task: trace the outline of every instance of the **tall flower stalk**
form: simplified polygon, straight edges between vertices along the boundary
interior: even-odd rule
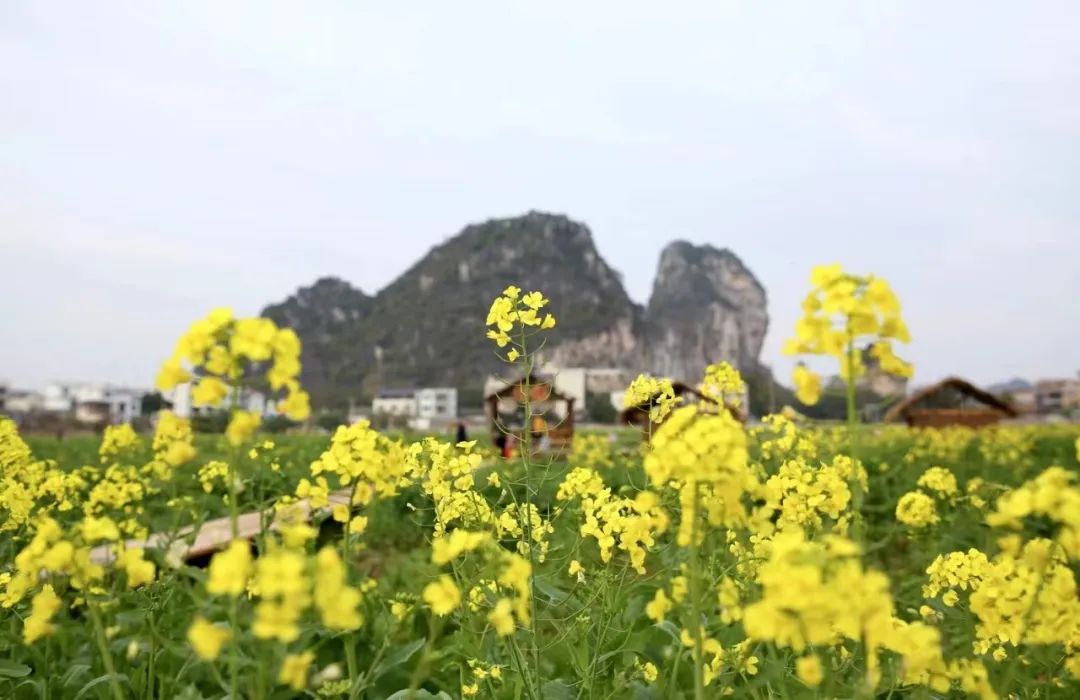
[[[520,367],[522,372],[520,384],[523,423],[520,430],[520,455],[524,479],[524,508],[517,509],[522,536],[531,571],[535,571],[537,563],[536,550],[537,539],[533,514],[536,512],[535,499],[538,488],[534,478],[534,453],[533,424],[535,419],[542,416],[534,412],[533,388],[544,385],[536,382],[537,353],[543,348],[543,332],[555,327],[557,321],[553,315],[542,311],[550,301],[539,291],[524,293],[518,287],[510,285],[492,303],[486,321],[488,328],[487,337],[496,343],[501,359],[513,366]],[[536,687],[534,694],[539,694],[542,679],[540,648],[536,633],[535,584],[534,575],[529,574],[530,602],[530,621],[532,636],[532,679]],[[514,432],[501,427],[510,439]],[[555,388],[548,384],[548,392]]]
[[[265,388],[283,395],[276,408],[293,420],[303,421],[311,414],[309,397],[299,384],[301,342],[293,330],[279,328],[270,318],[235,318],[230,308],[216,308],[206,317],[193,323],[178,341],[171,357],[162,366],[155,383],[160,390],[167,391],[189,382],[194,406],[219,409],[225,406],[230,415],[225,433],[232,450],[232,457],[227,464],[227,483],[231,539],[237,545],[239,536],[239,506],[238,502],[240,479],[237,469],[242,457],[241,447],[251,439],[261,424],[261,413],[244,409],[242,399],[245,388]],[[229,685],[231,697],[237,697],[239,686],[239,640],[236,634],[239,602],[237,594],[232,592],[228,610],[229,625],[233,632],[229,647]],[[248,547],[246,541],[237,546]]]
[[[900,302],[887,281],[874,275],[857,275],[845,272],[839,264],[813,267],[810,278],[811,290],[802,303],[803,316],[796,323],[794,337],[787,340],[783,349],[785,354],[801,356],[832,356],[839,364],[839,375],[845,385],[845,397],[850,457],[857,460],[860,424],[857,402],[857,382],[867,371],[864,361],[865,351],[884,373],[905,378],[912,376],[914,367],[893,353],[893,342],[910,343],[911,336],[901,314]],[[822,378],[801,362],[792,371],[797,400],[808,406],[818,403],[821,394]],[[858,521],[864,493],[857,479],[852,482],[855,516]]]

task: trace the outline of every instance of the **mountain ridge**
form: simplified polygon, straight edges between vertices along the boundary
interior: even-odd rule
[[[508,284],[544,291],[559,322],[544,357],[561,366],[617,367],[683,378],[697,377],[708,363],[727,359],[746,371],[756,369],[768,321],[765,289],[737,255],[728,249],[676,240],[663,248],[648,303],[634,303],[624,288],[621,274],[603,260],[588,226],[563,215],[532,210],[521,216],[475,222],[435,246],[386,286],[370,295],[341,278],[325,277],[263,310],[262,314],[296,330],[304,344],[303,380],[319,405],[339,405],[383,387],[398,384],[441,384],[462,388],[480,385],[487,373],[500,369],[499,361],[484,334],[483,318],[490,301]]]

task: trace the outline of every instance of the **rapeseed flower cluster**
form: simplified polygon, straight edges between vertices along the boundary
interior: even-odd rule
[[[1052,466],[1033,479],[1006,493],[998,499],[995,510],[987,516],[988,525],[1020,531],[1027,518],[1043,518],[1050,521],[1056,528],[1055,540],[1068,558],[1074,561],[1080,561],[1080,490],[1075,473],[1058,466]]]
[[[831,464],[822,463],[815,466],[808,460],[798,457],[783,463],[776,474],[766,481],[764,491],[767,507],[777,512],[776,525],[781,530],[795,528],[816,532],[834,530],[842,535],[846,531],[850,520],[848,512],[851,502],[851,491],[849,487],[850,459],[839,455]]]
[[[304,421],[310,414],[310,399],[299,383],[301,344],[294,330],[278,328],[272,320],[265,318],[235,318],[230,308],[216,308],[206,317],[195,322],[179,340],[171,357],[163,364],[156,382],[158,388],[165,391],[187,382],[193,382],[192,399],[196,405],[219,407],[243,385],[261,377],[272,391],[284,392],[277,409],[293,420]],[[227,434],[235,445],[247,440],[258,426],[258,416],[239,410],[233,415]]]
[[[922,528],[937,524],[940,520],[936,507],[934,499],[921,491],[915,490],[904,494],[898,501],[895,512],[896,518],[900,523],[915,528]]]
[[[684,545],[690,543],[701,504],[705,507],[710,525],[729,527],[743,524],[747,516],[746,499],[759,488],[759,481],[750,468],[746,434],[741,424],[727,412],[702,413],[696,404],[674,410],[653,436],[643,467],[654,489],[675,488],[680,494],[681,512],[678,541]]]
[[[721,406],[732,406],[738,408],[746,391],[746,385],[740,373],[727,361],[706,366],[703,380],[699,387],[702,396]]]
[[[682,401],[681,397],[676,396],[673,384],[670,379],[654,377],[642,374],[635,378],[624,393],[624,408],[638,408],[648,411],[650,424],[657,425],[663,421]]]
[[[602,563],[610,562],[615,549],[625,552],[633,569],[639,574],[645,574],[645,559],[650,549],[656,545],[656,538],[667,530],[670,518],[661,506],[659,497],[651,491],[639,491],[634,498],[616,497],[597,472],[587,467],[578,467],[567,474],[556,495],[558,501],[579,499],[583,520],[579,531],[582,536],[596,539]],[[579,562],[571,562],[570,573],[572,577],[583,570]]]
[[[544,331],[555,327],[557,319],[551,314],[540,311],[550,302],[540,291],[525,292],[511,284],[493,302],[486,318],[487,337],[495,342],[499,349],[510,347],[504,358],[512,364],[527,353],[527,340],[538,331]]]
[[[845,272],[839,264],[814,267],[810,278],[811,290],[802,303],[803,316],[796,322],[795,335],[785,343],[783,350],[788,355],[829,355],[839,362],[841,378],[850,385],[866,372],[863,357],[863,343],[868,344],[868,353],[884,372],[908,378],[914,373],[912,366],[895,355],[892,342],[910,343],[910,334],[901,315],[900,302],[888,283],[880,277],[857,275]],[[808,405],[817,403],[821,390],[821,378],[804,365],[797,365],[793,373],[793,381],[798,399]]]
[[[895,514],[897,521],[914,529],[926,528],[938,524],[941,520],[940,509],[950,509],[958,500],[960,492],[955,474],[943,467],[935,466],[926,470],[917,480],[918,489],[903,494],[896,505]]]

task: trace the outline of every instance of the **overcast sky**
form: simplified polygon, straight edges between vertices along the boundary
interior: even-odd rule
[[[323,275],[338,275],[373,294],[434,245],[471,222],[538,209],[562,213],[590,225],[602,255],[623,274],[632,298],[647,300],[660,248],[675,237],[731,249],[756,273],[768,291],[772,323],[762,358],[787,374],[778,348],[794,323],[812,264],[834,261],[893,281],[915,339],[904,354],[917,364],[917,384],[956,372],[980,381],[1075,374],[1080,365],[1080,5],[1075,2],[760,3],[500,2],[23,2],[7,0],[0,9],[0,376],[18,387],[37,387],[52,379],[106,380],[146,386],[188,322],[221,304],[249,314]]]

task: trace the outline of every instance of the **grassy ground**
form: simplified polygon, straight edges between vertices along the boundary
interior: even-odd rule
[[[687,698],[692,684],[687,656],[680,653],[678,625],[652,625],[643,612],[658,587],[666,587],[686,560],[685,549],[674,543],[674,526],[649,548],[646,574],[636,574],[618,550],[610,562],[601,562],[595,540],[581,535],[582,513],[555,495],[570,470],[583,466],[593,467],[613,494],[630,498],[647,487],[636,433],[598,431],[579,435],[574,453],[524,467],[520,460],[505,462],[489,452],[474,476],[478,491],[497,512],[529,497],[545,521],[553,524],[546,561],[535,569],[539,665],[547,681],[542,697]],[[887,572],[898,617],[918,620],[927,567],[939,553],[973,548],[993,553],[1000,533],[987,527],[985,513],[999,495],[1055,464],[1075,471],[1077,426],[1064,426],[948,434],[869,426],[857,438],[855,448],[870,477],[861,520],[865,566]],[[365,671],[362,697],[385,698],[420,678],[431,698],[441,691],[455,698],[474,680],[465,659],[501,664],[509,677],[513,661],[486,628],[485,612],[442,618],[431,616],[417,600],[424,585],[446,570],[432,563],[430,545],[436,520],[431,501],[419,484],[410,484],[393,498],[377,499],[363,511],[370,522],[359,547],[349,551],[353,580],[376,582],[364,605],[367,620],[362,630],[343,637],[305,625],[300,641],[286,647],[312,650],[315,669],[345,664],[342,649],[349,644]],[[227,609],[204,593],[206,572],[192,568],[168,570],[157,552],[158,581],[126,591],[120,578],[110,581],[110,602],[103,605],[110,633],[109,650],[121,668],[124,697],[222,697],[224,664],[208,665],[194,658],[183,634],[195,614],[226,620]],[[200,467],[217,459],[234,465],[244,486],[237,499],[241,510],[265,509],[284,494],[291,494],[329,443],[329,435],[259,436],[255,450],[231,448],[221,436],[197,435],[198,457],[142,501],[136,517],[151,530],[168,530],[228,513],[221,482],[204,491],[197,476]],[[0,635],[0,697],[110,698],[108,678],[80,607],[65,615],[57,634],[28,648],[20,640],[20,629],[28,612],[25,601],[6,613],[8,623]],[[760,643],[761,673],[750,674],[736,665],[725,666],[722,684],[740,697],[807,697],[819,695],[794,677],[791,651]],[[1061,644],[1026,649],[1023,665],[990,663],[992,682],[1028,698],[1080,691],[1074,680],[1054,689],[1048,678],[1061,678]],[[921,531],[903,526],[895,517],[896,504],[928,468],[947,467],[956,476],[962,495],[938,501],[939,524]],[[260,689],[260,681],[271,685],[286,648],[250,638],[244,621],[243,697],[296,697],[301,694],[283,687]],[[54,461],[68,471],[99,463],[97,437],[33,438],[27,440],[36,458]],[[974,634],[969,610],[941,608],[944,651],[948,657],[969,657]],[[815,464],[827,464],[852,449],[846,431],[831,426],[804,430],[801,436],[813,446]],[[704,554],[713,585],[734,569],[722,530],[707,536]],[[775,436],[763,434],[751,438],[751,459],[764,478],[778,473],[786,457],[763,453],[762,442]],[[829,673],[828,692],[838,698],[856,694],[858,675],[841,665]],[[726,650],[746,639],[739,624],[713,621],[711,631]],[[483,687],[480,697],[528,697],[529,685],[508,679],[505,685]],[[337,546],[342,526],[327,518],[316,541]],[[0,540],[5,552],[15,552],[27,542],[22,532],[7,532]],[[638,668],[643,659],[659,666],[661,681],[646,684]],[[392,601],[409,601],[411,613],[401,621],[388,612]],[[588,578],[577,580],[565,574],[571,560],[583,563]],[[674,519],[680,515],[677,495],[665,494],[662,503]],[[894,693],[929,697],[927,688],[894,686]],[[34,669],[27,679],[4,680],[5,670]],[[148,446],[127,458],[134,465],[151,459]],[[985,503],[980,507],[968,497],[971,485]],[[487,485],[491,474],[499,475],[501,486]],[[59,519],[76,522],[72,514],[56,513]]]

